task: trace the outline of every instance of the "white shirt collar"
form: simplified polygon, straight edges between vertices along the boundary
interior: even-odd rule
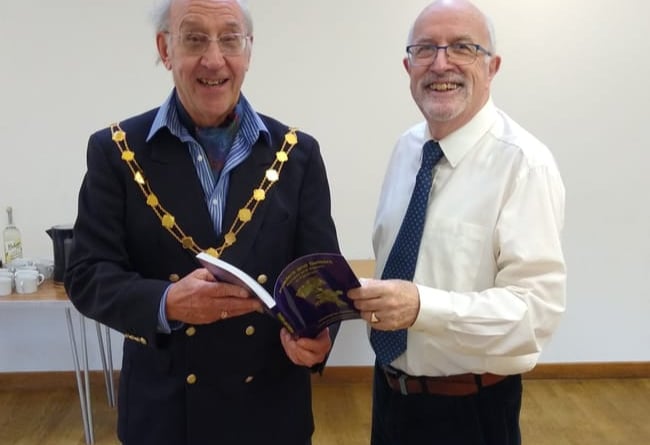
[[[477,145],[478,140],[484,136],[492,126],[497,118],[497,110],[491,98],[485,104],[479,111],[469,122],[439,141],[445,157],[452,167],[456,167],[463,157]],[[428,126],[429,125],[425,125],[425,141],[432,139]]]

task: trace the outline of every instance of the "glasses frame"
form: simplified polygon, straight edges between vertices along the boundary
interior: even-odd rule
[[[163,33],[177,39],[181,49],[188,54],[197,56],[205,54],[209,49],[211,43],[216,43],[223,56],[233,57],[242,55],[245,51],[249,44],[252,36],[250,34],[233,32],[223,34],[219,36],[212,36],[206,33],[197,31],[180,31],[177,33],[166,31]],[[207,38],[204,49],[199,50],[189,49],[183,42],[183,37],[189,34],[194,34]],[[234,37],[235,36],[241,40],[241,47],[235,53],[223,48],[221,42],[228,38]]]
[[[478,44],[472,43],[460,42],[446,45],[426,44],[413,44],[406,46],[407,56],[410,64],[414,66],[429,66],[434,63],[438,55],[439,50],[444,50],[447,58],[449,62],[459,65],[465,65],[472,64],[477,59],[480,51],[489,57],[493,55],[490,51]],[[458,62],[452,54],[451,58],[448,51],[449,48],[462,48],[460,47],[472,48],[474,52],[474,55],[472,59],[465,62]],[[433,56],[430,61],[424,62],[418,61],[412,51],[417,48],[422,48],[429,49],[434,51]]]

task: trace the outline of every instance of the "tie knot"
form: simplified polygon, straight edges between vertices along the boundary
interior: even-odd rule
[[[423,149],[422,167],[430,169],[434,167],[437,163],[444,155],[440,146],[439,143],[433,140],[429,140],[424,144]]]

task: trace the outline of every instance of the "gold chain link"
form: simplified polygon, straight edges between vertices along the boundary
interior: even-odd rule
[[[135,153],[130,149],[124,132],[117,122],[111,125],[112,138],[121,153],[121,158],[127,165],[133,174],[133,178],[143,193],[147,204],[160,220],[163,227],[185,248],[196,254],[203,251],[218,258],[226,248],[234,244],[240,231],[252,218],[260,202],[264,200],[271,187],[279,180],[281,171],[297,141],[296,128],[290,128],[284,137],[283,143],[272,164],[266,171],[258,187],[254,189],[251,196],[245,205],[239,211],[228,231],[225,235],[223,244],[218,248],[211,247],[204,249],[197,245],[193,238],[187,235],[177,223],[175,217],[164,208],[160,203],[157,196],[152,190],[146,178],[142,169],[135,158]]]

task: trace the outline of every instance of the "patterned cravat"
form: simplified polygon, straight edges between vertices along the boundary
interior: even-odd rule
[[[430,140],[423,147],[422,163],[416,177],[416,182],[405,216],[382,273],[382,279],[395,279],[412,280],[413,278],[423,231],[428,199],[432,184],[433,174],[433,168],[443,156],[442,150],[437,142]],[[383,331],[371,329],[370,341],[376,354],[378,362],[382,365],[389,364],[406,350],[407,338],[407,330]]]

